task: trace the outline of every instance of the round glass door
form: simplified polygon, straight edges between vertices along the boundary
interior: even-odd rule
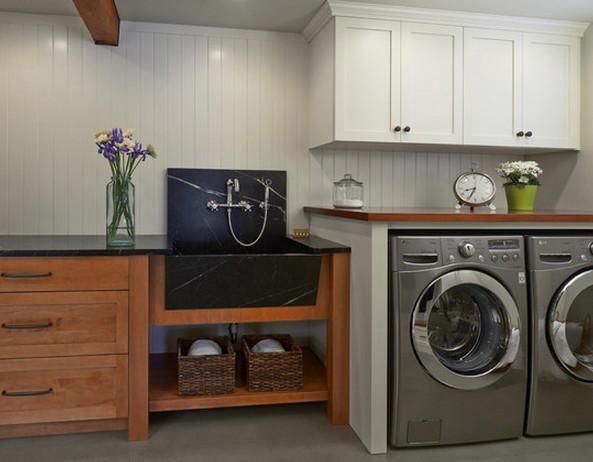
[[[419,360],[432,377],[444,384],[457,389],[477,389],[482,388],[498,380],[514,361],[518,352],[520,336],[520,322],[518,310],[512,297],[503,285],[487,274],[470,270],[459,270],[444,275],[433,281],[421,295],[415,307],[412,322],[412,336],[415,349]]]
[[[588,270],[572,278],[563,285],[553,300],[548,313],[547,328],[548,339],[558,361],[564,369],[577,378],[589,382],[593,382],[593,333],[592,329],[593,307],[593,270]]]

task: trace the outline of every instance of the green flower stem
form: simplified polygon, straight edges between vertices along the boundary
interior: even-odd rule
[[[131,242],[134,242],[135,233],[134,218],[129,198],[130,192],[129,190],[132,186],[128,178],[123,178],[114,176],[112,180],[111,195],[110,199],[113,207],[113,211],[110,222],[107,226],[107,242],[110,243],[116,239],[117,233],[119,228],[125,227]],[[125,226],[121,226],[123,222]]]

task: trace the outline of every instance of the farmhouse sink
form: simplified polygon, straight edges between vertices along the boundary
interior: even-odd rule
[[[305,245],[287,238],[280,237],[273,239],[267,239],[257,246],[247,247],[236,245],[227,245],[178,242],[173,244],[174,255],[166,256],[165,265],[166,274],[165,295],[165,310],[176,310],[210,308],[243,308],[250,307],[315,305],[316,301],[321,261],[321,254],[313,254],[311,249]]]

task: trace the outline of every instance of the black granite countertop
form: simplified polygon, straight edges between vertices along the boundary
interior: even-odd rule
[[[315,236],[310,236],[308,237],[289,237],[292,239],[311,248],[313,253],[351,253],[351,248],[347,246],[319,237]]]
[[[166,235],[137,235],[135,247],[127,247],[107,248],[105,235],[0,235],[0,256],[104,256],[119,255],[123,256],[134,255],[167,254],[173,253]]]
[[[106,248],[105,235],[0,235],[0,257],[41,256],[106,256],[119,255],[123,256],[134,255],[172,255],[173,251],[167,235],[137,235],[135,247]],[[314,236],[303,238],[291,238],[300,243],[311,248],[311,253],[327,253],[350,252],[350,248],[328,240]]]

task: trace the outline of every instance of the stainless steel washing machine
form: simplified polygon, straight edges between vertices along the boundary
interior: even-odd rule
[[[522,236],[450,236],[436,237],[414,236],[390,236],[391,257],[389,443],[395,446],[453,444],[519,437],[523,433],[527,383],[527,294],[523,242]]]
[[[528,255],[532,317],[531,364],[530,371],[531,377],[525,433],[531,435],[556,434],[589,431],[593,429],[593,235],[568,237],[550,236],[528,236],[526,240]]]

